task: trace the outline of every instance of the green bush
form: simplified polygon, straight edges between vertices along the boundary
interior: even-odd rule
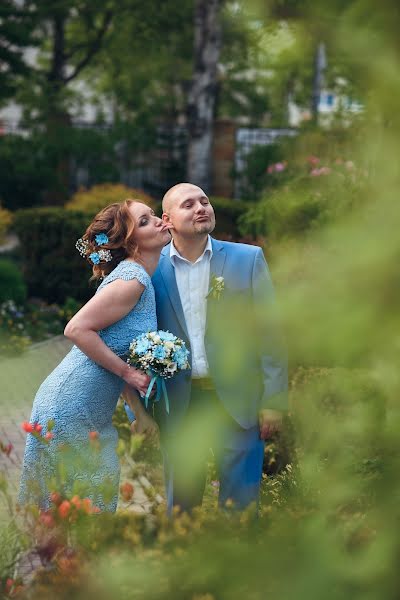
[[[13,218],[12,217],[12,213],[6,209],[2,208],[1,203],[0,205],[0,245],[4,240],[5,234],[6,234],[12,223]]]
[[[27,292],[22,273],[14,263],[6,259],[0,259],[0,304],[8,300],[12,300],[18,303],[22,303],[25,301]]]
[[[13,210],[37,205],[42,202],[45,189],[56,186],[55,149],[50,147],[48,140],[43,136],[34,136],[27,138],[17,135],[0,136],[0,196],[5,207]]]
[[[211,197],[210,201],[214,209],[216,217],[216,227],[213,234],[216,237],[227,237],[233,240],[237,240],[240,235],[238,224],[241,218],[252,205],[247,202],[224,198],[218,197]]]
[[[283,144],[268,144],[264,145],[254,146],[246,157],[246,162],[242,177],[241,195],[247,197],[258,199],[265,188],[273,187],[280,184],[281,180],[280,174],[274,171],[271,173],[268,172],[268,167],[281,161],[285,158]]]
[[[75,247],[75,242],[85,231],[92,217],[83,212],[73,211],[67,211],[62,208],[50,207],[46,208],[20,210],[15,215],[14,228],[20,240],[20,251],[24,268],[25,280],[28,286],[29,295],[45,299],[50,302],[57,302],[61,304],[69,297],[75,298],[79,301],[86,301],[93,293],[88,284],[91,273],[90,267],[77,251]]]
[[[21,304],[17,304],[12,300],[3,301],[0,305],[0,355],[8,356],[20,354],[33,343],[43,341],[63,333],[66,324],[79,309],[81,304],[72,298],[68,298],[63,306],[55,304],[50,305],[37,299]]]
[[[353,208],[360,204],[366,190],[370,184],[369,175],[363,168],[356,167],[352,161],[343,161],[339,159],[328,161],[312,156],[303,159],[301,166],[295,166],[292,171],[292,178],[288,180],[282,180],[282,185],[270,192],[265,192],[261,201],[251,207],[239,218],[239,230],[243,235],[262,236],[268,236],[275,239],[290,238],[297,238],[349,214]]]
[[[141,190],[130,188],[122,184],[105,183],[96,185],[88,189],[83,188],[76,192],[64,207],[69,210],[78,210],[95,214],[106,206],[116,202],[121,202],[128,198],[141,200],[149,206],[154,208],[155,202],[153,198]]]

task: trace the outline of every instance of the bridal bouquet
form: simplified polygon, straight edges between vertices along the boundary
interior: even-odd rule
[[[157,392],[155,401],[159,401],[163,393],[168,414],[169,412],[169,403],[164,379],[171,377],[179,371],[187,369],[190,367],[188,359],[189,353],[185,345],[184,341],[167,331],[158,330],[146,333],[140,335],[131,342],[129,350],[128,363],[136,368],[146,372],[152,377],[150,384],[145,397],[145,405],[147,409],[150,394],[155,384],[157,387]]]

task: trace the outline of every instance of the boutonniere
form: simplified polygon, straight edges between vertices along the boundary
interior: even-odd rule
[[[224,290],[225,286],[225,284],[224,277],[220,276],[217,276],[213,274],[211,277],[211,286],[206,297],[207,299],[209,298],[219,300]]]

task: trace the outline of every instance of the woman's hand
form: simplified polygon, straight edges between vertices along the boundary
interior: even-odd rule
[[[154,441],[158,440],[159,434],[159,429],[157,424],[151,416],[148,413],[144,412],[137,416],[136,420],[132,422],[131,427],[132,434],[137,435],[144,435],[148,438]]]
[[[151,378],[144,372],[134,368],[127,365],[125,372],[122,377],[123,379],[128,385],[133,387],[138,390],[141,395],[145,396],[149,385],[151,380]]]

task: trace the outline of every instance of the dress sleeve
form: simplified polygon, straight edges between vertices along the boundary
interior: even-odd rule
[[[127,281],[134,279],[137,279],[143,286],[147,287],[150,281],[150,277],[143,267],[137,263],[131,262],[123,262],[118,265],[109,275],[107,275],[99,287],[98,290],[102,288],[109,283],[118,279],[121,279]]]

